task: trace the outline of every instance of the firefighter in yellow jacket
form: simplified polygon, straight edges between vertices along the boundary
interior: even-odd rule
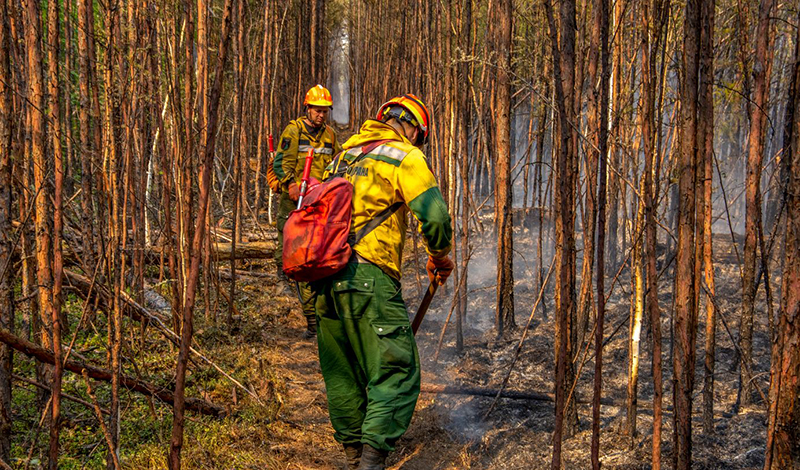
[[[304,102],[307,114],[290,122],[284,130],[280,138],[279,145],[273,164],[273,169],[281,190],[277,218],[278,240],[278,253],[282,253],[283,243],[283,229],[290,212],[296,208],[305,162],[305,157],[309,149],[313,149],[314,153],[310,175],[321,181],[325,169],[330,163],[333,157],[340,149],[335,133],[331,127],[325,124],[333,104],[330,92],[321,85],[317,85],[307,91]],[[307,283],[298,283],[303,313],[307,322],[307,330],[303,333],[306,339],[312,338],[316,333],[316,324],[313,295]],[[287,282],[283,274],[279,254],[278,257],[278,272],[281,284]]]
[[[330,419],[335,430],[335,439],[343,445],[351,469],[372,470],[384,468],[386,456],[409,425],[420,389],[420,363],[400,285],[402,252],[407,230],[407,216],[409,212],[418,219],[429,258],[427,269],[432,282],[443,283],[452,271],[453,264],[448,257],[452,236],[451,219],[441,192],[421,150],[429,134],[429,114],[424,104],[412,94],[391,99],[381,107],[375,120],[365,121],[360,130],[343,145],[345,153],[339,158],[348,164],[345,176],[354,186],[351,231],[357,232],[390,207],[397,211],[353,246],[354,255],[346,267],[336,274],[314,284],[317,294],[316,309],[319,326],[318,340],[320,363],[326,386]],[[329,173],[337,171],[332,164]]]

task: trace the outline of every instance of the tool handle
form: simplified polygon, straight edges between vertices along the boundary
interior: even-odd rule
[[[307,183],[309,182],[311,168],[314,155],[314,149],[312,148],[308,150],[305,160],[304,171],[303,170],[302,182]],[[302,191],[300,195],[305,195]]]
[[[273,135],[271,134],[269,134],[268,139],[268,150],[270,154],[273,154],[275,150],[274,149],[274,142]]]
[[[308,150],[305,160],[303,175],[301,180],[300,193],[298,200],[297,209],[301,208],[303,199],[306,194],[309,183],[310,178],[310,174],[314,153],[314,149],[312,148]]]
[[[418,310],[412,321],[411,325],[413,333],[415,336],[421,324],[439,285],[432,281],[429,285],[426,293],[422,300]]]

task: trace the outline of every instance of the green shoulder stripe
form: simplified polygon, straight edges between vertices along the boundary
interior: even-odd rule
[[[428,247],[431,252],[442,252],[447,253],[451,247],[452,239],[452,234],[451,219],[444,200],[439,188],[435,186],[430,188],[408,203],[409,207],[420,222],[422,233],[427,242]]]
[[[397,167],[401,166],[402,160],[398,160],[391,157],[386,156],[377,154],[370,153],[363,157],[365,159],[371,159],[387,163]]]

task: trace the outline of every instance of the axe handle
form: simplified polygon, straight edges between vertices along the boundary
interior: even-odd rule
[[[430,283],[428,287],[427,291],[423,298],[418,310],[414,317],[411,325],[413,333],[415,336],[419,328],[429,307],[438,286],[438,284],[434,283]]]

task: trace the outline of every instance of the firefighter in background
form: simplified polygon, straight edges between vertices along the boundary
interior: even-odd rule
[[[358,133],[345,142],[341,159],[350,164],[344,177],[354,185],[351,231],[358,232],[377,214],[398,203],[400,209],[353,246],[354,256],[342,271],[315,283],[319,356],[326,387],[330,419],[335,430],[335,439],[343,445],[350,469],[373,470],[384,469],[386,456],[409,425],[420,390],[420,362],[400,284],[402,252],[406,234],[408,212],[418,219],[429,258],[427,268],[431,282],[443,283],[452,271],[454,263],[448,258],[452,236],[451,220],[446,204],[421,148],[428,139],[430,118],[427,108],[417,97],[410,94],[395,98],[382,105],[375,120],[367,120]],[[386,141],[361,156],[363,146],[375,141]],[[327,173],[337,171],[332,165]]]
[[[326,122],[333,103],[330,92],[321,85],[317,85],[307,91],[304,101],[306,114],[290,122],[282,132],[273,165],[273,169],[281,190],[277,218],[278,242],[277,260],[280,291],[285,292],[289,281],[283,273],[280,253],[283,248],[283,229],[291,211],[296,209],[305,162],[305,156],[310,148],[315,151],[310,176],[321,180],[325,169],[330,163],[333,157],[340,149],[334,130]],[[307,322],[307,328],[303,335],[308,340],[316,335],[316,320],[314,310],[314,296],[307,283],[300,282],[299,286],[301,306]]]

